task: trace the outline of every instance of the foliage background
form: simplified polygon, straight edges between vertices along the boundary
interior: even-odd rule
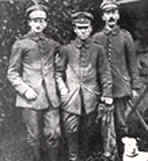
[[[31,0],[0,0],[0,63],[0,143],[0,161],[25,161],[23,160],[29,161],[30,157],[28,159],[29,154],[31,154],[24,142],[24,138],[25,134],[23,123],[21,120],[21,114],[19,110],[15,108],[15,93],[6,78],[6,75],[9,57],[11,51],[11,47],[14,41],[18,38],[28,30],[25,19],[25,9],[32,3]],[[73,10],[85,10],[90,11],[94,15],[95,19],[93,23],[94,31],[95,32],[99,30],[103,27],[103,23],[101,20],[101,12],[99,9],[99,5],[101,2],[101,0],[41,0],[41,3],[47,5],[49,11],[48,26],[47,30],[45,32],[47,37],[51,37],[56,40],[63,44],[67,43],[74,38],[74,34],[72,32],[72,28],[70,16]],[[146,26],[148,21],[148,14],[147,9],[148,3],[146,0],[142,0],[140,3],[130,4],[124,5],[120,7],[121,15],[120,25],[129,30],[133,35],[136,40],[136,31],[140,28],[136,28],[138,22],[142,23],[140,29]],[[135,122],[134,127],[137,128],[137,124]]]

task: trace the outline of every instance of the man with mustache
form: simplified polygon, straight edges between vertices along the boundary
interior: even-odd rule
[[[101,3],[100,7],[102,11],[102,19],[105,23],[105,27],[104,28],[101,32],[97,33],[93,36],[94,41],[99,44],[101,44],[105,47],[107,56],[112,70],[113,84],[113,94],[115,110],[115,115],[116,129],[117,135],[119,139],[119,145],[121,142],[121,137],[122,137],[128,134],[128,128],[126,124],[125,113],[125,112],[127,105],[126,105],[128,100],[131,96],[134,97],[138,96],[137,91],[140,87],[140,82],[139,82],[137,66],[136,61],[135,51],[133,39],[131,35],[128,31],[124,29],[120,29],[120,28],[117,23],[120,17],[118,5],[116,1],[114,0],[105,0]],[[120,155],[122,152],[122,145],[121,147],[121,152],[119,148]]]

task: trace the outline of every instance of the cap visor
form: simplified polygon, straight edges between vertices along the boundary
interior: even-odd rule
[[[74,24],[78,27],[87,27],[91,24],[90,23],[84,24],[86,23],[82,24],[84,23],[76,23]]]
[[[44,11],[40,10],[34,10],[36,11],[32,11],[29,16],[31,19],[38,18],[42,18],[46,19],[47,17],[46,13]]]
[[[104,6],[103,10],[109,11],[110,10],[117,9],[119,7],[117,5],[111,4],[110,5]]]

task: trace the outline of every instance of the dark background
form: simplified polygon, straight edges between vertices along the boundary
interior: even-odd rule
[[[21,114],[20,110],[15,108],[15,92],[12,88],[8,82],[6,78],[7,67],[12,44],[18,38],[28,30],[25,20],[24,12],[26,8],[30,5],[30,0],[0,0],[0,65],[0,161],[31,161],[31,153],[30,148],[26,145],[25,140],[25,134],[24,125],[21,119]],[[51,37],[56,40],[63,44],[68,43],[74,36],[71,30],[72,28],[70,18],[70,14],[72,10],[79,10],[81,9],[90,11],[94,15],[95,19],[93,23],[94,32],[99,31],[103,27],[103,23],[101,20],[101,12],[99,9],[99,4],[102,2],[98,0],[48,0],[46,4],[49,10],[48,27],[45,32],[47,37]],[[127,29],[131,32],[133,36],[135,41],[138,40],[140,31],[144,31],[141,36],[143,37],[143,41],[147,43],[148,41],[148,4],[147,0],[141,0],[140,2],[123,4],[120,7],[121,18],[119,23],[123,27]],[[142,141],[141,147],[144,149],[148,148],[147,143],[148,133],[142,128],[135,115],[129,119],[129,125],[132,130],[134,134],[141,137]],[[144,106],[143,110],[147,109],[147,105],[146,100],[142,106]],[[44,0],[41,1],[45,3]]]

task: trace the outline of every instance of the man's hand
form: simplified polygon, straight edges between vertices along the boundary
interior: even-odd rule
[[[61,92],[61,96],[64,96],[68,94],[68,89],[66,88],[62,88]]]
[[[135,98],[139,96],[138,92],[136,90],[132,90],[132,97]]]
[[[37,98],[37,94],[34,90],[30,88],[30,89],[25,92],[25,98],[26,96],[27,100],[31,100],[29,101],[34,100]]]
[[[99,123],[100,118],[102,118],[104,116],[105,112],[106,105],[103,103],[99,103],[97,109],[96,123]]]
[[[101,101],[105,103],[106,104],[111,105],[113,102],[113,98],[109,97],[101,97]]]
[[[61,91],[61,98],[62,102],[66,100],[67,98],[67,96],[69,92],[67,88],[63,88]]]

